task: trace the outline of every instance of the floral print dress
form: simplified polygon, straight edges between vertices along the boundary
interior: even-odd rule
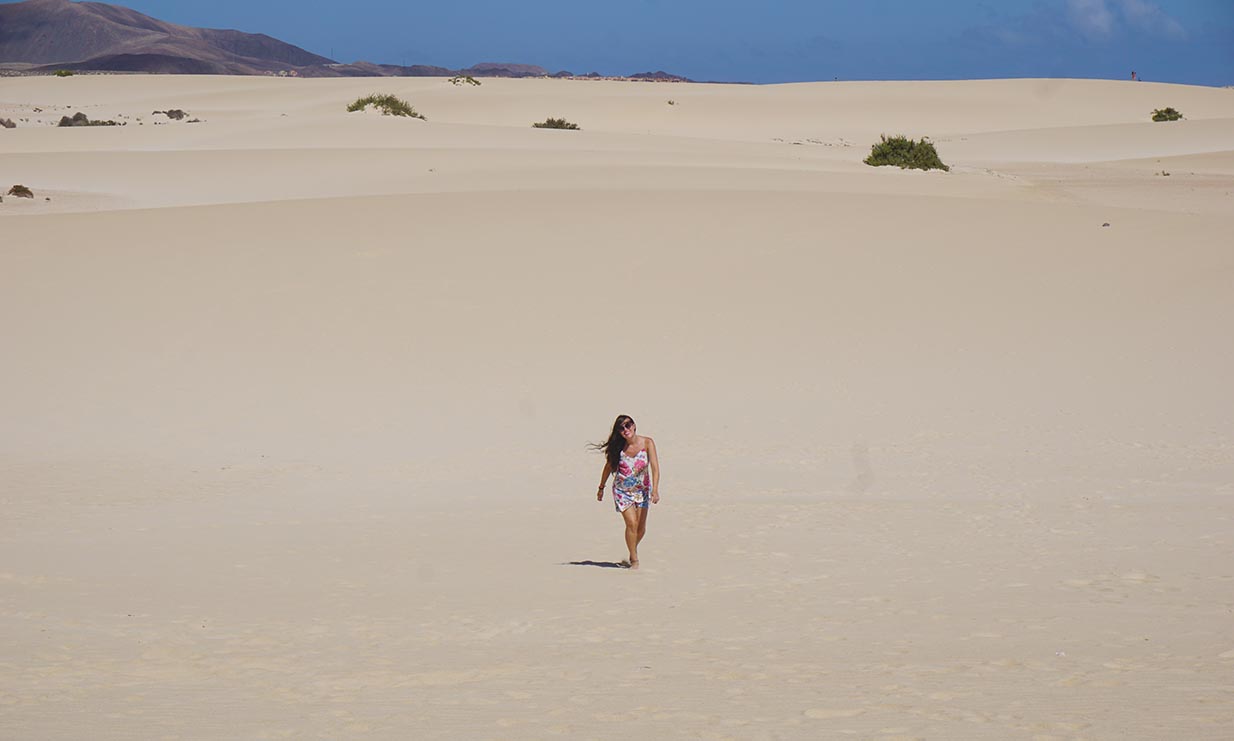
[[[647,508],[650,503],[650,477],[648,457],[645,449],[630,457],[623,451],[621,455],[620,463],[614,479],[613,490],[613,499],[617,511],[622,512],[633,506]]]

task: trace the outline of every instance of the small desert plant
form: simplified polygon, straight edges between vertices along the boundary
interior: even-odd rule
[[[581,130],[577,124],[570,122],[563,118],[555,118],[549,117],[543,122],[531,124],[536,128],[558,129],[567,130]]]
[[[125,125],[112,120],[91,120],[83,112],[78,112],[71,117],[63,116],[57,126],[64,127],[91,126],[114,126]]]
[[[1152,119],[1154,122],[1175,121],[1182,119],[1183,115],[1178,111],[1170,106],[1162,109],[1155,109],[1152,114]]]
[[[164,115],[173,120],[180,120],[186,117],[186,112],[180,109],[170,109],[165,111],[153,111],[151,115]]]
[[[0,118],[0,127],[11,129],[17,127],[17,124],[11,120],[6,118]]]
[[[34,195],[31,189],[23,185],[17,184],[11,187],[7,192],[6,195],[23,198],[34,198]]]
[[[72,70],[64,69],[59,69],[54,72],[55,77],[69,77],[74,75],[74,72]]]
[[[933,144],[926,138],[917,141],[901,136],[888,137],[882,134],[880,142],[873,145],[871,154],[863,161],[870,166],[897,166],[903,169],[919,169],[923,170],[938,169],[948,172],[950,168],[941,161]]]
[[[482,84],[473,77],[469,75],[460,75],[452,77],[449,81],[454,85],[466,84],[474,86],[479,86]]]
[[[372,94],[358,99],[347,107],[348,112],[364,111],[369,105],[373,105],[385,115],[411,117],[426,120],[424,116],[420,114],[407,102],[393,95],[385,94]]]
[[[667,102],[668,105],[672,106],[676,105],[676,101],[671,99],[670,98]]]

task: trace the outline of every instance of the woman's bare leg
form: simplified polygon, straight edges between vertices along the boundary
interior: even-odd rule
[[[640,508],[632,506],[621,512],[625,525],[625,539],[629,553],[629,561],[631,569],[637,569],[639,565],[637,550],[638,542],[640,538],[639,531],[639,516]]]
[[[636,543],[640,544],[646,533],[648,515],[651,508],[639,508],[637,534],[637,538]]]

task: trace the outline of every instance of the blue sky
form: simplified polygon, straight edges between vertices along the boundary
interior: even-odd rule
[[[623,74],[662,69],[696,79],[771,82],[842,79],[941,79],[1007,77],[1064,77],[1127,78],[1133,68],[1146,80],[1234,86],[1234,0],[763,0],[626,0],[471,0],[459,3],[394,0],[128,0],[119,3],[173,23],[265,33],[335,59],[463,67],[482,61],[520,62],[579,73]]]

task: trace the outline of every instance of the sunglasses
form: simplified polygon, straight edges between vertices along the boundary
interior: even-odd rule
[[[633,420],[628,420],[622,424],[620,429],[626,430],[634,428],[635,424]]]

